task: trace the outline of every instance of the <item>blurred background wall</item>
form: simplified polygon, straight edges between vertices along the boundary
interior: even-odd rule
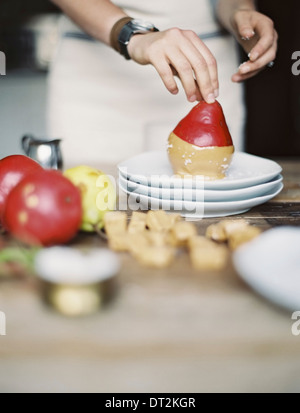
[[[275,24],[276,29],[279,35],[278,50],[274,67],[270,69],[266,69],[245,83],[245,100],[248,112],[246,128],[246,151],[252,153],[267,157],[300,157],[300,75],[292,74],[292,66],[294,62],[291,57],[295,51],[300,51],[300,26],[299,22],[300,12],[300,0],[277,1],[271,0],[257,0],[256,3],[259,11],[271,17]]]
[[[56,45],[59,11],[49,0],[0,0],[0,50],[6,54],[7,76],[0,76],[0,158],[13,153],[20,153],[20,139],[22,135],[28,132],[41,136],[45,135],[45,121],[46,81],[48,68]]]
[[[0,49],[6,53],[7,59],[7,68],[12,69],[27,68],[39,70],[47,70],[47,65],[51,56],[52,51],[56,41],[57,19],[60,12],[49,0],[1,0],[0,5]]]

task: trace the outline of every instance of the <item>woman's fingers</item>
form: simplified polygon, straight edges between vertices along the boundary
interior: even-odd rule
[[[205,44],[194,32],[190,31],[185,31],[185,35],[192,43],[196,50],[193,50],[195,57],[194,56],[195,66],[194,70],[196,77],[200,83],[202,78],[201,75],[204,63],[206,65],[205,67],[207,79],[206,85],[204,82],[202,88],[201,86],[201,90],[207,88],[207,95],[212,92],[216,98],[219,93],[219,85],[218,74],[217,63],[215,58],[209,49]],[[199,54],[204,59],[199,59]],[[189,57],[192,59],[192,56]]]
[[[152,64],[155,68],[160,76],[166,88],[172,93],[177,94],[178,90],[174,75],[178,76],[183,86],[188,100],[192,102],[204,99],[209,103],[213,103],[218,92],[219,87],[216,61],[210,51],[198,37],[195,33],[174,28],[162,32],[138,36],[134,36],[130,42],[130,47],[129,52],[132,58],[137,62],[141,64]]]
[[[250,60],[241,65],[237,73],[233,75],[232,80],[235,82],[240,82],[248,79],[252,77],[267,67],[267,65],[275,59],[277,46],[277,38],[275,38],[274,42],[271,48],[267,52],[254,62]]]
[[[153,64],[155,67],[165,86],[169,92],[173,94],[177,94],[179,90],[178,89],[174,76],[176,75],[175,71],[166,60],[166,59],[164,55],[159,56],[158,54],[156,62]]]
[[[265,68],[267,64],[274,60],[276,56],[278,35],[274,27],[273,21],[266,16],[258,12],[249,10],[242,10],[235,13],[233,19],[233,25],[236,31],[236,36],[249,57],[249,60],[240,66],[238,72],[233,75],[232,80],[235,82],[240,82],[254,76],[260,71]]]
[[[176,47],[171,47],[168,51],[168,60],[170,64],[175,70],[182,84],[186,94],[188,100],[192,102],[196,101],[197,95],[197,86],[195,82],[192,64],[190,60],[183,54],[181,50]]]
[[[238,72],[233,75],[232,77],[232,81],[236,83],[239,83],[251,78],[258,74],[262,69],[245,74],[242,74]]]
[[[195,33],[188,31],[181,31],[177,29],[171,29],[168,34],[172,39],[169,40],[176,40],[176,43],[171,42],[172,46],[167,49],[167,58],[178,74],[186,94],[188,100],[192,102],[199,99],[200,94],[209,103],[213,103],[215,100],[215,90],[218,89],[218,83],[216,65],[215,59],[213,57],[201,41]],[[209,55],[210,60],[207,59]],[[215,65],[214,69],[211,68]]]
[[[275,42],[272,47],[268,48],[270,49],[262,55],[256,60],[254,62],[250,60],[251,61],[247,62],[243,65],[242,65],[240,69],[241,73],[245,74],[249,72],[254,71],[265,68],[266,65],[275,60],[276,56],[276,54],[277,42]]]
[[[250,19],[251,14],[249,13],[253,13],[246,10],[239,10],[237,11],[236,11],[233,17],[233,23],[232,23],[236,31],[242,40],[248,40],[252,38],[255,34],[253,27],[253,25]]]
[[[199,101],[204,100],[202,95],[199,89],[197,81],[194,79],[195,88],[196,92],[196,100]],[[179,78],[179,76],[177,72],[171,64],[171,68],[174,76],[178,78]]]
[[[278,36],[276,30],[275,32],[273,21],[264,16],[259,18],[256,24],[256,31],[259,37],[257,44],[251,49],[249,56],[251,61],[256,61],[260,57],[264,55],[270,48],[275,47],[275,56],[277,49],[277,42]]]

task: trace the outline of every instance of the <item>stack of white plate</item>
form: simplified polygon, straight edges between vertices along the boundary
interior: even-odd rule
[[[119,188],[128,195],[128,207],[134,210],[162,209],[177,212],[186,217],[191,218],[220,217],[244,213],[255,206],[265,203],[280,193],[283,187],[281,172],[282,168],[275,161],[240,152],[235,153],[232,162],[225,178],[220,180],[205,180],[201,177],[189,177],[181,178],[174,175],[166,152],[155,151],[143,153],[123,162],[118,165],[119,175]]]

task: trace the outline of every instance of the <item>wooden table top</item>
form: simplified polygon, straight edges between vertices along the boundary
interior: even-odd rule
[[[231,264],[221,273],[200,273],[192,269],[187,254],[182,253],[171,267],[165,270],[153,270],[142,267],[126,254],[121,254],[122,268],[119,277],[119,293],[111,304],[95,315],[78,319],[68,319],[54,312],[43,304],[36,284],[31,281],[8,281],[0,283],[0,310],[6,313],[7,336],[0,336],[0,392],[240,392],[296,392],[300,391],[300,338],[292,335],[291,328],[293,323],[290,313],[274,306],[256,294],[241,280]],[[300,160],[282,161],[285,188],[279,196],[271,202],[255,208],[243,215],[249,222],[265,230],[278,225],[300,225]],[[106,246],[104,241],[94,235],[81,236],[76,241],[99,247]],[[207,226],[220,219],[206,219],[196,223],[200,234],[204,234]]]

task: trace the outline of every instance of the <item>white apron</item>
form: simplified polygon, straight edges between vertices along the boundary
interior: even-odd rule
[[[178,95],[171,95],[165,88],[153,66],[142,66],[132,61],[127,61],[107,46],[84,38],[84,33],[63,15],[61,23],[61,40],[49,75],[48,126],[48,136],[63,138],[63,155],[67,165],[87,163],[101,166],[101,163],[116,162],[146,150],[165,149],[168,136],[176,125],[189,111],[195,104],[187,102],[182,86]],[[173,27],[194,30],[205,42],[217,59],[219,72],[220,88],[220,99],[236,148],[241,151],[243,145],[244,109],[242,91],[242,86],[231,82],[231,75],[237,70],[238,62],[234,40],[228,35],[220,34],[220,28],[214,19],[209,0],[122,0],[114,2],[127,11],[129,15],[151,21],[161,30]]]

